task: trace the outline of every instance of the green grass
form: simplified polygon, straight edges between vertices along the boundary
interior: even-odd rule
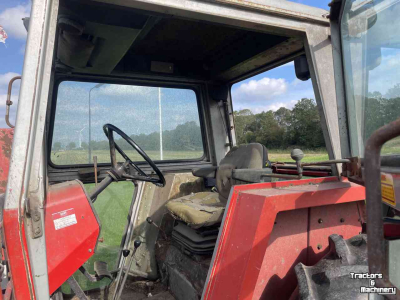
[[[127,217],[133,196],[134,186],[131,182],[115,182],[105,189],[98,197],[94,205],[101,223],[101,228],[100,237],[104,237],[104,243],[99,242],[95,253],[84,265],[87,270],[92,274],[94,274],[93,262],[97,261],[104,261],[108,263],[108,269],[111,271],[117,269],[117,261],[122,237],[127,221]],[[103,279],[102,281],[94,283],[89,282],[78,270],[73,276],[79,283],[83,290],[91,289],[103,286],[111,282],[107,279]],[[94,184],[85,184],[85,189],[89,192],[94,188]],[[69,285],[64,284],[63,288],[63,292],[70,293]]]
[[[270,161],[273,162],[289,162],[294,163],[293,159],[290,156],[291,149],[282,150],[278,149],[271,149],[273,150],[268,150],[268,156]],[[303,157],[302,162],[312,162],[328,160],[329,159],[327,151],[322,149],[317,149],[319,150],[303,150],[304,154],[304,159]]]
[[[398,137],[396,138],[391,140],[384,144],[381,153],[383,155],[400,154],[400,137]]]
[[[67,150],[65,151],[51,151],[51,160],[54,164],[59,165],[88,164],[88,150]],[[195,159],[203,157],[203,151],[163,151],[163,160],[186,159]],[[98,163],[110,163],[110,154],[109,150],[93,150],[91,156],[97,156]],[[133,150],[123,151],[134,161],[143,161],[143,159],[137,151]],[[153,160],[160,160],[160,151],[146,151],[147,155]],[[117,152],[117,161],[124,161],[124,159]]]

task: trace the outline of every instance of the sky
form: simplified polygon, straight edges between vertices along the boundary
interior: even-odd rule
[[[235,109],[240,109],[244,105],[244,100],[249,99],[249,107],[256,112],[272,109],[276,110],[279,106],[292,107],[295,100],[301,99],[301,97],[312,97],[312,90],[310,82],[301,82],[295,80],[293,64],[288,65],[267,73],[261,74],[238,85],[235,85],[232,90]],[[7,127],[4,120],[7,89],[9,80],[13,77],[22,74],[26,40],[27,34],[21,19],[30,15],[30,0],[25,1],[21,0],[0,0],[0,24],[4,29],[8,36],[4,43],[0,43],[0,128]],[[14,86],[12,99],[14,103],[11,109],[11,121],[14,122],[18,100],[19,80]],[[327,9],[330,0],[296,0],[300,3]],[[273,88],[274,92],[270,93]]]

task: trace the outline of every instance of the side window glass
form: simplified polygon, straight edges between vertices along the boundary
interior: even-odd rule
[[[328,159],[326,148],[311,80],[301,81],[295,77],[294,63],[291,62],[233,85],[231,90],[234,114],[235,129],[237,144],[260,143],[267,147],[270,162],[294,162],[290,157],[291,149],[300,148],[305,153],[304,162],[314,162]]]

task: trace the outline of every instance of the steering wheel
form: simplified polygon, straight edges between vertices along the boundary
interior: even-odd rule
[[[163,175],[159,169],[153,161],[149,157],[130,137],[121,130],[115,126],[111,124],[106,124],[102,127],[104,132],[109,141],[110,149],[110,153],[112,169],[115,169],[117,166],[116,154],[115,150],[117,150],[126,161],[130,165],[137,171],[139,175],[134,175],[126,174],[126,172],[121,176],[126,178],[131,179],[150,182],[158,186],[163,187],[165,186],[165,179]],[[115,142],[113,133],[115,132],[121,136],[124,140],[138,152],[150,166],[153,170],[157,176],[155,177],[147,174],[125,154],[125,153]]]

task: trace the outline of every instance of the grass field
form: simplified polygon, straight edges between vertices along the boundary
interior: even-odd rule
[[[88,164],[88,151],[82,150],[68,150],[64,151],[51,151],[51,160],[54,164],[59,165],[84,164]],[[163,151],[163,160],[186,159],[195,159],[203,157],[203,151]],[[92,157],[97,156],[98,163],[110,163],[110,154],[109,150],[93,150],[92,153]],[[134,161],[143,161],[143,158],[134,150],[123,151]],[[153,160],[160,160],[160,151],[146,151],[147,155]],[[124,161],[122,157],[118,152],[117,155],[117,161]]]
[[[101,223],[101,228],[100,237],[104,238],[104,243],[99,242],[95,254],[84,265],[87,270],[92,274],[94,274],[93,262],[97,261],[104,261],[108,263],[108,269],[111,271],[117,268],[117,262],[121,240],[127,221],[127,217],[133,196],[134,186],[131,182],[116,182],[107,187],[98,197],[94,205]],[[103,286],[109,283],[109,279],[103,279],[102,281],[94,283],[89,282],[78,270],[74,276],[84,290],[92,289]],[[70,293],[70,287],[65,283],[62,288],[64,293]],[[89,192],[94,188],[94,184],[85,184],[85,189]]]
[[[325,150],[304,150],[304,157],[301,162],[313,162],[327,160],[329,159],[328,154]],[[294,163],[293,159],[291,159],[290,154],[291,150],[289,149],[287,150],[268,150],[268,156],[270,161],[273,162],[290,162]]]
[[[87,151],[81,150],[69,150],[71,151],[55,152],[51,152],[51,159],[54,164],[59,165],[84,164],[88,164],[88,155]],[[195,159],[203,156],[203,151],[164,151],[164,160]],[[269,160],[273,162],[293,162],[290,156],[290,149],[286,150],[268,150]],[[302,162],[311,162],[325,160],[329,159],[326,150],[304,150],[305,156]],[[108,150],[97,150],[92,152],[92,156],[97,156],[98,163],[110,163],[110,155]],[[144,161],[136,151],[132,150],[125,152],[133,161]],[[158,151],[147,151],[147,154],[154,160],[160,160],[160,155]],[[118,161],[123,161],[123,159],[118,153],[117,158]]]

